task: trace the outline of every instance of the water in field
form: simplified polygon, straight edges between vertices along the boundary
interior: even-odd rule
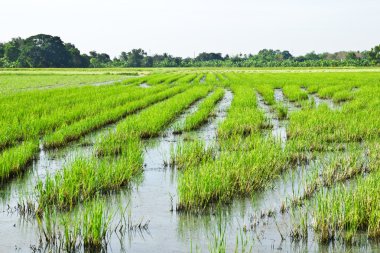
[[[144,88],[150,88],[151,86],[150,85],[146,83],[143,83],[139,85],[139,87]]]
[[[339,108],[339,105],[335,104],[331,99],[320,98],[317,94],[313,93],[313,94],[308,93],[308,97],[309,101],[314,101],[316,107],[318,107],[323,104],[325,104],[331,109],[335,109]],[[307,91],[307,89],[306,88],[302,88],[302,90]]]
[[[258,92],[256,95],[258,99],[258,106],[264,113],[267,119],[271,124],[272,128],[271,129],[271,133],[266,133],[269,138],[274,138],[279,141],[284,145],[287,139],[286,126],[286,122],[282,120],[279,120],[275,113],[271,107],[265,103],[263,98]]]

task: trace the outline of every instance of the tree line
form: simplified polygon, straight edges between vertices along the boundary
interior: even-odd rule
[[[60,37],[43,34],[39,34],[25,39],[20,38],[16,38],[4,43],[0,43],[0,67],[5,68],[78,68],[123,67],[327,67],[350,66],[375,66],[380,64],[380,45],[376,46],[370,50],[361,52],[345,51],[334,53],[325,53],[319,54],[311,52],[304,55],[295,57],[288,51],[264,49],[255,54],[223,55],[220,53],[208,53],[204,52],[193,58],[175,57],[167,53],[150,56],[142,49],[134,49],[129,52],[122,52],[119,57],[111,58],[108,54],[92,51],[87,54],[82,54],[78,48],[73,44],[63,42]]]

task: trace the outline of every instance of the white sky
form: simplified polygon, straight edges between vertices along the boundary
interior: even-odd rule
[[[343,50],[366,50],[380,43],[380,0],[236,0],[232,1],[222,0],[59,0],[0,0],[0,41],[4,42],[19,36],[23,38],[40,33],[44,33],[59,36],[66,42],[74,43],[83,53],[92,50],[108,53],[112,56],[118,56],[121,51],[128,51],[134,48],[142,48],[151,54],[167,52],[176,56],[192,56],[201,52],[220,52],[224,54],[255,53],[264,48],[288,50],[295,55],[303,54],[314,50],[318,52],[333,52]]]

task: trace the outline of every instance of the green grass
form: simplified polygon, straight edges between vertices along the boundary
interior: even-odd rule
[[[286,97],[292,102],[300,102],[300,101],[308,99],[308,96],[306,92],[302,90],[301,89],[299,86],[295,85],[287,85],[283,87],[283,92]]]
[[[98,194],[104,193],[121,188],[131,182],[134,176],[141,172],[142,164],[142,154],[141,145],[138,139],[129,139],[128,143],[124,143],[120,156],[116,158],[108,157],[98,160],[96,157],[87,159],[79,157],[54,176],[47,176],[45,181],[40,180],[36,187],[38,198],[39,207],[42,208],[49,206],[54,206],[60,209],[72,209],[77,203],[84,202],[91,199]]]
[[[0,182],[3,183],[8,179],[16,175],[20,175],[27,165],[33,160],[35,153],[39,150],[38,141],[27,141],[29,142],[24,142],[19,145],[9,149],[0,154]]]
[[[186,118],[184,123],[183,126],[177,126],[176,129],[177,132],[190,131],[194,130],[198,128],[208,120],[208,119],[211,115],[216,105],[223,97],[225,93],[224,89],[220,88],[216,90],[215,90],[213,94],[212,94],[199,104],[199,105],[195,113],[191,114]]]
[[[160,89],[152,89],[152,92],[147,92],[141,93],[142,98],[140,99],[129,102],[112,109],[105,110],[103,111],[95,117],[89,117],[74,123],[70,125],[66,125],[57,130],[53,133],[48,135],[44,138],[44,147],[49,148],[55,148],[65,146],[71,141],[77,140],[84,135],[104,126],[115,122],[130,114],[135,113],[139,110],[143,109],[157,102],[164,100],[177,93],[183,91],[183,88],[177,87],[162,90],[162,86]]]
[[[115,154],[119,153],[120,148],[126,140],[127,142],[130,136],[137,136],[141,138],[150,138],[159,135],[159,133],[183,111],[196,101],[207,95],[212,88],[210,86],[194,87],[165,101],[156,104],[150,107],[138,114],[128,117],[117,126],[115,132],[107,134],[100,139],[97,144],[97,152],[100,154]]]

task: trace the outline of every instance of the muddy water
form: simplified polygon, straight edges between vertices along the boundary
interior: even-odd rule
[[[218,104],[215,113],[216,113],[214,117],[209,118],[207,123],[200,128],[199,130],[190,132],[186,137],[191,138],[196,138],[204,141],[207,147],[208,146],[212,144],[216,141],[217,137],[217,129],[220,122],[224,120],[227,116],[228,108],[230,107],[233,97],[233,95],[231,91],[227,90],[224,97]]]
[[[150,88],[151,86],[150,85],[146,83],[143,83],[139,85],[139,87],[144,88]]]
[[[325,99],[321,98],[315,93],[312,94],[308,93],[308,97],[309,101],[314,101],[316,107],[318,107],[323,104],[326,104],[331,110],[336,109],[340,107],[336,104],[330,99]],[[307,89],[305,88],[300,88],[303,90],[307,92]]]
[[[286,128],[286,124],[284,121],[280,121],[273,111],[271,109],[264,101],[263,97],[258,93],[256,95],[258,99],[258,106],[263,110],[265,115],[270,122],[272,126],[272,130],[270,134],[274,138],[284,144],[285,143],[287,139]],[[275,98],[278,99],[278,96]]]
[[[284,148],[287,140],[287,136],[286,129],[289,122],[287,119],[280,120],[277,116],[273,108],[266,104],[263,97],[258,93],[256,94],[258,101],[258,105],[263,111],[265,115],[270,122],[272,126],[272,130],[270,134],[267,133],[266,132],[267,136],[271,136],[275,139],[281,142]],[[281,103],[287,108],[288,114],[301,109],[294,104],[290,102],[284,95],[282,89],[274,89],[274,97],[276,102]]]
[[[112,85],[118,82],[124,81],[120,79],[121,80],[116,80],[110,81],[100,82],[91,84],[91,85],[96,86]]]
[[[315,103],[316,107],[318,107],[323,104],[325,104],[331,109],[336,109],[337,107],[337,106],[332,100],[328,99],[323,99],[318,96],[315,94],[310,94],[308,95],[310,100],[313,99]]]

